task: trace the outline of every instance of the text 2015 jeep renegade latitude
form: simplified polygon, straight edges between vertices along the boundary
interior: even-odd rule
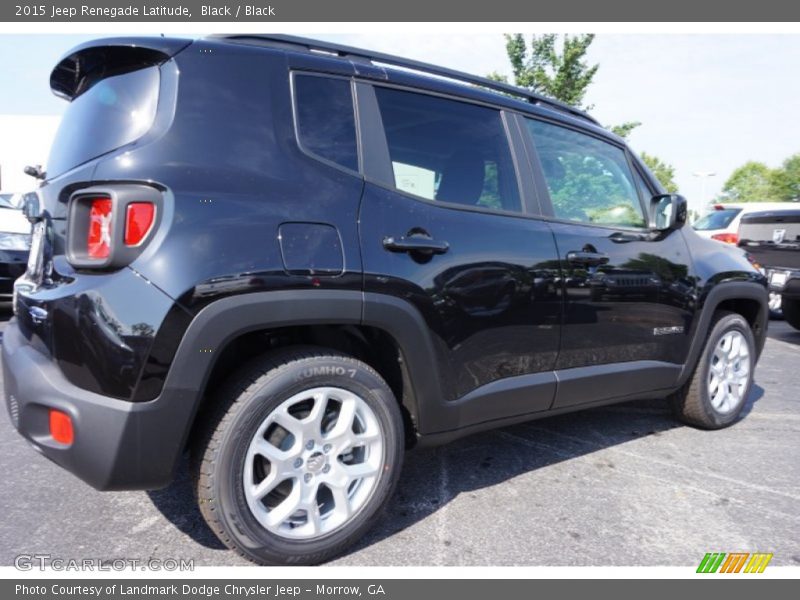
[[[255,562],[297,564],[322,562],[345,549],[372,525],[396,485],[406,447],[445,441],[488,428],[627,399],[669,398],[681,420],[712,429],[732,424],[743,409],[766,333],[767,284],[741,250],[701,239],[685,226],[686,200],[665,192],[640,160],[588,115],[525,90],[401,58],[285,36],[239,35],[193,41],[163,38],[101,40],[75,48],[52,71],[51,88],[70,103],[52,149],[45,181],[25,207],[34,228],[29,269],[15,285],[14,318],[5,332],[2,349],[6,400],[13,424],[43,454],[98,489],[153,489],[169,484],[184,450],[191,453],[200,510],[220,540]]]

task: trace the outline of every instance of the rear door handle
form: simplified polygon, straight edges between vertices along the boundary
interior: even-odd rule
[[[387,250],[393,252],[415,253],[431,255],[436,254],[445,254],[449,249],[449,244],[444,241],[438,241],[427,237],[419,236],[412,236],[408,237],[386,237],[383,241],[383,247]]]
[[[598,266],[603,265],[609,262],[609,258],[606,254],[598,252],[574,251],[569,251],[566,256],[568,262],[572,264],[587,266]]]

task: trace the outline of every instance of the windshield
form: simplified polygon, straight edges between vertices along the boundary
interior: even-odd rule
[[[159,69],[155,66],[103,79],[71,102],[64,115],[53,144],[47,166],[48,177],[56,176],[91,159],[137,140],[149,130],[155,118],[159,87]]]
[[[714,230],[727,228],[733,220],[741,211],[741,209],[735,208],[730,208],[726,209],[716,210],[705,215],[696,222],[692,227],[696,230]]]

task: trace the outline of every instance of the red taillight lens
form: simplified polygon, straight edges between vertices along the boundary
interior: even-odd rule
[[[87,246],[88,256],[93,259],[104,259],[109,257],[110,250],[112,227],[111,219],[112,211],[112,202],[110,198],[101,198],[92,198],[89,216],[90,222],[87,237]]]
[[[128,246],[135,246],[142,242],[149,232],[153,224],[155,215],[155,207],[153,203],[147,202],[133,202],[127,205],[125,230],[124,235],[124,243]]]
[[[721,233],[719,234],[715,234],[711,236],[713,240],[714,239],[723,242],[733,244],[737,244],[739,240],[738,233]]]
[[[67,445],[71,445],[74,440],[74,433],[72,421],[69,415],[55,409],[50,409],[49,414],[49,422],[50,434],[55,441]]]

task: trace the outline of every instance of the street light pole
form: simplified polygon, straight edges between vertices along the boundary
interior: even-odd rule
[[[692,172],[692,176],[700,178],[701,184],[700,204],[701,204],[700,208],[706,205],[706,185],[707,179],[711,177],[716,176],[716,173],[711,171],[698,171],[698,172]]]

